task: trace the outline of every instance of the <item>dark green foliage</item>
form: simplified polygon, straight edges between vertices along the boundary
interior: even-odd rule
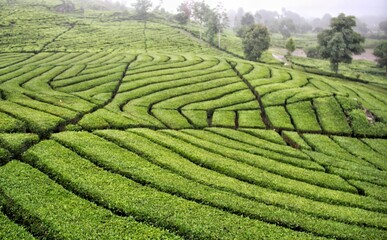
[[[308,58],[321,58],[320,51],[318,47],[309,47],[303,50],[305,51]]]
[[[0,148],[0,165],[2,165],[6,163],[10,160],[11,156],[11,154],[8,150],[1,147]]]
[[[249,12],[245,14],[241,19],[240,26],[238,30],[237,28],[237,33],[236,31],[238,37],[243,38],[244,36],[244,35],[249,28],[255,24],[255,20],[253,15]]]
[[[188,23],[189,19],[184,13],[177,13],[174,17],[174,18],[179,24],[184,25]]]
[[[149,10],[152,6],[152,2],[149,0],[137,0],[136,2],[131,5],[135,8],[135,10],[139,17],[144,18],[146,18],[147,14]]]
[[[287,55],[288,53],[289,57],[292,53],[293,52],[294,52],[296,48],[295,43],[293,39],[294,38],[289,38],[287,41],[285,46],[288,51]]]
[[[244,51],[245,57],[249,60],[255,61],[259,59],[261,56],[262,52],[268,49],[270,45],[270,38],[268,30],[265,26],[257,24],[253,26],[249,27],[244,35],[243,40]]]
[[[342,12],[338,17],[332,18],[330,28],[321,32],[318,36],[318,44],[319,42],[321,56],[330,60],[331,65],[331,69],[337,74],[340,62],[348,63],[352,63],[352,54],[359,54],[365,50],[361,45],[366,40],[360,34],[355,32],[352,28],[356,26],[355,16],[345,16]]]
[[[381,67],[385,67],[386,69],[386,76],[387,74],[387,40],[379,45],[374,49],[374,55],[378,57],[377,61],[379,66]]]

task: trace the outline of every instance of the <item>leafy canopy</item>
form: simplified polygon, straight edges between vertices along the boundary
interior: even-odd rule
[[[131,5],[134,7],[137,14],[144,17],[152,6],[152,2],[149,0],[137,0],[136,2]]]
[[[366,40],[358,33],[353,30],[356,25],[356,21],[354,16],[346,16],[342,13],[337,17],[331,19],[330,28],[323,31],[318,35],[318,42],[320,47],[320,51],[321,57],[325,58],[330,60],[332,70],[337,73],[339,68],[339,63],[343,62],[346,63],[352,63],[352,54],[359,54],[365,51],[361,44]]]
[[[292,52],[294,52],[296,47],[293,39],[291,38],[290,37],[286,43],[286,46],[285,46],[288,51],[288,55],[290,56]]]
[[[385,67],[386,69],[386,76],[387,74],[387,41],[385,41],[378,45],[374,50],[374,55],[378,57],[377,61],[379,66],[381,67]]]
[[[258,24],[249,27],[244,35],[243,40],[243,44],[245,57],[249,60],[255,61],[261,57],[262,52],[268,49],[270,45],[270,38],[268,30],[265,26]]]

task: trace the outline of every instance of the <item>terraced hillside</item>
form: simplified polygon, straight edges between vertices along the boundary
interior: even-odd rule
[[[320,76],[290,69],[250,62],[235,58],[208,46],[182,31],[159,22],[118,19],[106,12],[87,12],[83,15],[59,15],[39,5],[14,5],[1,8],[0,63],[0,239],[275,239],[387,239],[387,112],[386,103],[387,83],[367,84]],[[46,29],[38,28],[42,21],[48,24]]]

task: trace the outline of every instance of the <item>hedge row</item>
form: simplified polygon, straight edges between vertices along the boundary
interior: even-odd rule
[[[147,129],[130,129],[128,131],[140,134],[140,135],[145,136],[155,142],[176,152],[197,164],[203,167],[211,163],[214,166],[219,163],[220,165],[224,164],[224,161],[220,162],[216,161],[211,161],[211,157],[216,155],[185,142],[168,136],[159,132]],[[323,188],[313,187],[311,192],[306,192],[304,193],[310,197],[319,201],[324,201],[328,203],[332,203],[347,206],[351,206],[383,212],[387,212],[387,206],[385,203],[354,194],[345,192],[331,190]],[[226,170],[222,172],[230,175],[234,174],[234,169],[230,169],[230,165],[224,167],[229,169],[231,173]],[[245,177],[252,181],[251,176],[246,176],[244,171],[243,173],[235,174],[242,178]],[[258,192],[259,187],[256,185],[254,186],[258,188],[253,191]],[[300,188],[299,191],[304,191],[305,189]],[[289,191],[287,187],[284,191]],[[269,185],[272,182],[268,182]],[[303,211],[305,211],[305,205]],[[280,193],[282,194],[287,195],[284,193]]]
[[[197,239],[219,238],[224,239],[251,239],[252,237],[287,238],[312,239],[311,235],[296,232],[259,221],[237,216],[217,209],[180,198],[139,184],[129,179],[102,169],[98,167],[67,149],[54,142],[42,142],[27,152],[26,159],[49,172],[59,181],[79,194],[95,201],[100,204],[125,214],[160,227],[168,228],[186,238]],[[90,146],[98,156],[98,149],[106,153],[106,149]],[[88,144],[98,144],[91,139]],[[126,157],[127,161],[132,159]]]
[[[109,211],[75,195],[56,183],[41,172],[26,164],[17,161],[13,161],[0,168],[0,188],[2,193],[0,196],[0,204],[6,207],[16,221],[21,222],[26,226],[31,233],[42,238],[61,239],[73,239],[77,238],[84,239],[142,239],[146,237],[158,239],[163,238],[177,238],[172,235],[162,230],[139,223],[130,218],[120,217],[113,214]]]

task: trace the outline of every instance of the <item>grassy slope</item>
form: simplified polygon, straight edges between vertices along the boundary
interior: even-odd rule
[[[11,5],[1,9],[0,56],[0,201],[1,236],[11,237],[72,239],[80,235],[91,238],[120,236],[140,238],[146,234],[151,238],[248,239],[255,237],[271,239],[304,239],[318,238],[385,239],[387,235],[386,169],[387,127],[386,90],[383,82],[379,82],[381,87],[311,74],[291,69],[245,61],[213,48],[184,31],[153,20],[145,22],[107,12],[86,11],[84,15],[55,13],[42,6]],[[224,35],[224,42],[234,46],[238,39]],[[240,54],[241,49],[226,49]],[[70,203],[73,214],[66,213]],[[74,132],[69,130],[86,130],[90,132]],[[46,4],[53,7],[54,1]]]

